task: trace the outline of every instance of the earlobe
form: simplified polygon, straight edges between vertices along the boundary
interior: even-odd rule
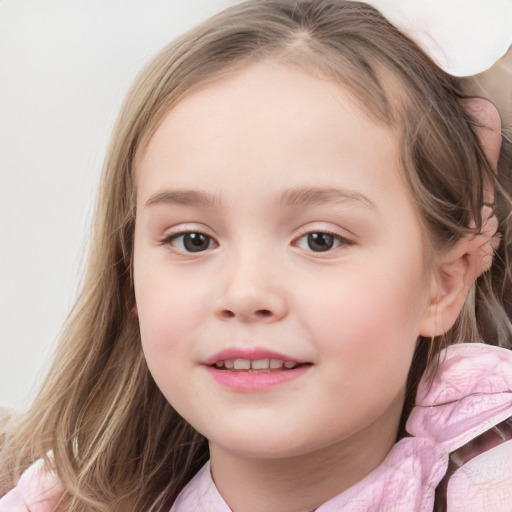
[[[473,281],[473,277],[471,257],[459,242],[442,260],[431,277],[431,298],[426,310],[419,335],[430,338],[441,335],[448,331],[454,324],[462,308],[470,286]]]

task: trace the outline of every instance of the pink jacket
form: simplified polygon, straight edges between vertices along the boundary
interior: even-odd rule
[[[433,512],[436,487],[439,510],[451,512],[512,512],[512,427],[506,420],[512,416],[512,351],[481,344],[460,344],[448,348],[441,356],[441,364],[432,384],[424,379],[419,386],[416,405],[407,423],[407,430],[413,437],[404,438],[395,445],[381,465],[361,481],[319,507],[316,512]],[[59,488],[51,473],[45,472],[39,460],[23,474],[17,486],[0,500],[0,512],[52,512]],[[170,512],[231,512],[216,488],[207,463],[181,492]]]

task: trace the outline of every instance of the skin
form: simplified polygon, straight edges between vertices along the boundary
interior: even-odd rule
[[[231,510],[242,512],[312,510],[361,479],[380,464],[395,442],[407,375],[417,339],[429,321],[433,290],[424,255],[422,227],[400,175],[398,139],[392,131],[368,118],[347,91],[334,83],[279,64],[268,62],[251,65],[190,94],[165,117],[137,164],[137,212],[134,253],[135,293],[143,348],[151,373],[162,392],[179,413],[210,441],[212,476]],[[271,349],[311,364],[306,372],[290,382],[264,391],[244,392],[227,389],[212,379],[203,362],[221,350],[234,347]],[[338,237],[329,251],[312,251],[306,233],[329,232]],[[181,232],[198,232],[208,236],[205,251],[187,252]],[[280,201],[286,191],[323,189],[317,200]],[[206,205],[185,194],[164,195],[170,191],[196,191],[211,199]]]

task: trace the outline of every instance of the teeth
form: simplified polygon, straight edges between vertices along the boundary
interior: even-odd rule
[[[283,368],[290,369],[297,367],[298,363],[291,361],[286,361],[275,359],[270,359],[266,359],[254,360],[238,359],[218,361],[214,364],[218,368],[224,368],[230,370],[248,370],[265,371],[283,369]]]
[[[239,370],[246,370],[250,369],[251,365],[251,360],[237,359],[234,361],[234,369]]]
[[[268,369],[270,360],[268,359],[265,359],[261,360],[255,360],[251,362],[251,368],[254,369]]]

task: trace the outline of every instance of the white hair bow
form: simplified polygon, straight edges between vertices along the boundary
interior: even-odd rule
[[[512,123],[512,0],[364,0],[376,8],[393,24],[402,32],[414,41],[445,71],[456,77],[469,77],[463,81],[468,94],[485,97],[494,103],[500,112],[504,127]]]
[[[391,22],[405,34],[416,42],[443,70],[452,75],[460,77],[475,75],[488,69],[507,52],[512,43],[512,0],[367,0],[367,2],[377,8]]]

